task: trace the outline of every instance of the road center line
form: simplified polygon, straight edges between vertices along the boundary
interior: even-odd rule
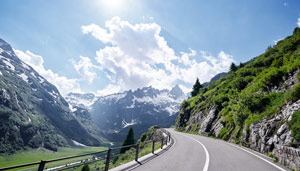
[[[193,138],[183,134],[182,135],[187,137],[195,141],[200,144],[203,148],[205,152],[206,158],[205,164],[203,170],[203,171],[207,171],[209,166],[209,155],[208,151],[204,145],[205,144],[203,144],[199,141]]]
[[[240,149],[244,151],[257,157],[271,165],[282,171],[286,171],[286,170],[269,161],[258,155],[252,152],[238,146],[228,143],[226,143],[232,146]]]

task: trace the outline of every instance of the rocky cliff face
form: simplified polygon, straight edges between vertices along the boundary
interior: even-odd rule
[[[181,104],[180,111],[176,120],[176,128],[183,131],[199,133],[203,135],[212,136],[245,146],[265,154],[274,154],[279,162],[295,170],[300,170],[300,86],[299,82],[300,78],[299,68],[300,70],[300,29],[296,28],[293,35],[288,37],[280,42],[275,46],[270,48],[263,54],[247,63],[247,66],[240,66],[237,71],[228,73],[224,78],[208,85],[208,87],[201,89],[200,94],[185,101]]]
[[[86,145],[100,145],[101,140],[97,134],[93,132],[94,128],[90,125],[87,126],[83,124],[82,120],[69,110],[69,105],[61,95],[55,86],[54,86],[45,79],[31,67],[20,60],[16,55],[9,44],[0,38],[0,153],[6,152],[10,153],[21,149],[43,147],[55,151],[59,147],[73,145],[72,140],[79,142]]]

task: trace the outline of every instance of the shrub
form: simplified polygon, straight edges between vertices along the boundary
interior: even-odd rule
[[[143,133],[141,136],[140,141],[143,142],[145,141],[147,137],[147,133]]]
[[[81,170],[82,171],[90,171],[90,169],[88,165],[86,163]]]
[[[300,142],[300,110],[299,110],[293,114],[292,117],[291,122],[290,120],[288,124],[290,127],[292,132],[292,136],[296,139],[296,141]]]
[[[289,95],[289,98],[288,99],[294,102],[300,99],[300,84],[299,84],[293,88]]]

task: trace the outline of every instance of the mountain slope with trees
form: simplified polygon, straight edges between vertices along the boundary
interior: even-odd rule
[[[260,152],[272,154],[282,163],[296,170],[300,170],[300,86],[299,82],[300,78],[300,28],[296,28],[292,35],[280,41],[276,45],[267,47],[266,52],[243,65],[238,66],[232,65],[228,74],[224,77],[215,82],[210,83],[207,87],[200,88],[199,93],[195,96],[185,101],[181,104],[181,108],[176,120],[176,128],[183,131],[192,132],[216,137],[249,147]]]

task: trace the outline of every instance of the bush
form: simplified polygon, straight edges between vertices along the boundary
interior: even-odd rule
[[[288,99],[292,101],[293,102],[294,102],[300,99],[300,84],[299,84],[293,88],[289,95],[289,98]]]
[[[90,171],[90,169],[88,165],[86,163],[81,170],[82,171]]]
[[[292,136],[296,139],[296,141],[300,142],[300,110],[299,110],[293,114],[292,117],[291,122],[290,120],[288,124],[290,127],[292,132]]]
[[[252,81],[252,77],[248,76],[246,77],[240,77],[232,82],[232,87],[238,89],[239,91],[244,89],[248,84],[249,83]]]
[[[143,133],[141,136],[140,141],[143,142],[145,141],[147,137],[147,133]]]
[[[300,70],[297,74],[297,80],[300,81]]]

